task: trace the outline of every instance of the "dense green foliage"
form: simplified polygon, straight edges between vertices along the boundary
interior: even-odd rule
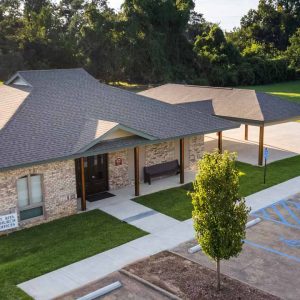
[[[292,79],[296,77],[295,69],[299,69],[299,46],[300,8],[299,1],[291,0],[261,0],[257,9],[249,12],[241,21],[241,27],[225,34],[216,24],[207,23],[201,14],[194,11],[194,0],[124,0],[121,11],[117,12],[110,8],[105,0],[1,0],[0,5],[0,79],[5,79],[19,69],[34,69],[83,67],[99,79],[106,82],[119,81],[145,83],[154,83],[170,81],[217,85],[239,85],[262,84]]]
[[[80,214],[64,218],[17,232],[13,233],[8,236],[0,237],[0,300],[17,299],[31,299],[15,285],[57,269],[88,257],[115,247],[145,235],[146,233],[136,228],[98,210]]]
[[[249,210],[246,206],[245,199],[240,196],[239,191],[239,173],[235,163],[236,156],[226,151],[222,154],[217,151],[210,153],[205,153],[203,157],[198,164],[198,171],[193,186],[193,192],[191,192],[192,202],[194,209],[192,213],[197,239],[203,252],[217,263],[218,281],[218,289],[220,289],[220,261],[229,259],[238,255],[242,250],[243,241],[246,235],[246,224]]]

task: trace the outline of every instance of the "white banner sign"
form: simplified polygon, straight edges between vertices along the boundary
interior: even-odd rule
[[[10,214],[0,216],[0,231],[3,231],[11,229],[18,227],[18,220],[17,213],[14,213]]]

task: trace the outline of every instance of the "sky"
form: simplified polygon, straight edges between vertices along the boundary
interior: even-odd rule
[[[228,31],[234,28],[239,26],[241,17],[247,13],[251,8],[257,8],[259,0],[196,0],[195,3],[196,5],[195,10],[203,14],[206,20],[212,22],[220,24],[221,28]],[[123,0],[109,0],[110,6],[118,10],[123,2]]]

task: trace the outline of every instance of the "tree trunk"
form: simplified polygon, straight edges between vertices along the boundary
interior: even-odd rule
[[[220,280],[221,282],[220,275],[220,261],[221,260],[217,259],[217,291],[220,291]]]

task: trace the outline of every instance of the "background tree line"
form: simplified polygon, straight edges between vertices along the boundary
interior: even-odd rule
[[[119,13],[109,7],[106,0],[0,0],[0,79],[5,79],[19,69],[37,69],[83,67],[102,81],[123,81],[143,83],[153,83],[170,81],[225,86],[259,84],[294,79],[300,66],[300,0],[261,0],[256,10],[251,10],[241,20],[241,26],[225,34],[218,25],[207,22],[202,15],[194,11],[194,0],[125,0]]]

